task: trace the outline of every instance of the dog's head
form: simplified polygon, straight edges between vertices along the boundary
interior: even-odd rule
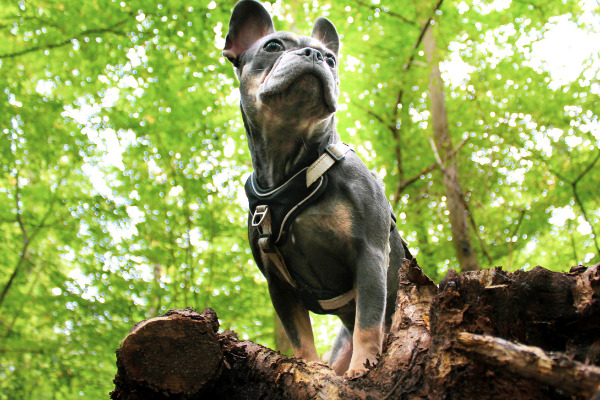
[[[259,2],[252,0],[241,0],[233,9],[223,55],[233,63],[240,83],[241,102],[243,114],[255,125],[263,128],[265,124],[307,124],[306,129],[332,117],[336,110],[339,92],[338,83],[338,60],[339,38],[334,25],[325,18],[317,18],[311,36],[300,36],[287,32],[276,32],[271,17],[267,11]]]

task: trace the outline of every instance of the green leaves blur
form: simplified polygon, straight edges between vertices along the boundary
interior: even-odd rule
[[[246,201],[240,185],[251,166],[238,106],[233,69],[220,54],[233,1],[192,4],[179,1],[137,1],[19,1],[0,7],[0,231],[4,239],[0,247],[0,399],[106,397],[115,372],[114,351],[135,322],[178,307],[216,308],[224,329],[233,328],[244,337],[272,345],[273,317],[266,286],[251,258],[246,239]],[[598,33],[598,19],[587,18],[577,4],[504,2],[444,2],[433,18],[445,72],[448,115],[465,197],[472,215],[474,241],[482,264],[518,268],[540,264],[558,270],[580,262],[598,262],[600,203],[596,195],[599,180],[598,53],[583,62],[579,79],[561,82],[530,56],[556,16],[562,15],[585,32]],[[424,22],[432,13],[435,3],[360,1],[345,3],[322,2],[274,4],[276,28],[308,33],[319,14],[332,19],[342,36],[341,93],[338,130],[370,167],[383,174],[405,238],[430,276],[439,278],[455,264],[441,178],[431,146],[427,92],[428,70],[418,40]]]
[[[270,331],[257,321],[271,321],[270,302],[248,252],[244,227],[247,214],[238,198],[239,183],[248,163],[236,101],[225,101],[234,77],[214,43],[216,25],[227,19],[227,10],[192,7],[181,2],[155,3],[90,2],[53,4],[24,2],[3,12],[4,29],[1,50],[1,85],[3,90],[1,183],[2,231],[6,239],[2,246],[1,283],[6,292],[0,310],[2,314],[2,398],[98,398],[107,396],[115,370],[113,353],[134,322],[165,312],[169,308],[214,306],[225,322],[224,328],[233,327],[257,340]]]

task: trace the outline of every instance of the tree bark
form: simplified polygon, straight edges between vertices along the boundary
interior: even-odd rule
[[[438,52],[433,32],[435,25],[431,25],[425,33],[423,40],[427,62],[431,70],[429,85],[429,91],[431,119],[433,130],[433,148],[443,175],[443,183],[446,193],[446,200],[452,235],[452,241],[454,245],[461,270],[466,271],[479,270],[479,266],[469,233],[468,220],[468,210],[461,186],[458,169],[449,132],[443,87],[444,87],[439,66]],[[447,160],[444,164],[443,160]]]
[[[378,364],[363,378],[347,381],[337,375],[326,365],[283,356],[262,346],[246,341],[239,341],[232,331],[218,333],[217,315],[210,308],[199,314],[189,310],[174,310],[165,315],[137,324],[116,353],[118,369],[112,399],[342,399],[589,399],[600,394],[600,350],[600,264],[589,268],[575,267],[568,273],[560,273],[537,267],[532,270],[509,273],[497,268],[460,274],[450,270],[438,287],[425,275],[415,261],[406,260],[401,270],[396,312]]]
[[[537,347],[521,345],[498,338],[484,335],[479,335],[463,332],[458,335],[458,342],[464,346],[464,351],[471,354],[476,358],[491,365],[503,367],[510,371],[522,376],[531,378],[541,382],[563,388],[574,394],[587,398],[591,397],[599,390],[598,383],[600,379],[600,368],[575,361],[561,353],[555,354],[547,353]]]

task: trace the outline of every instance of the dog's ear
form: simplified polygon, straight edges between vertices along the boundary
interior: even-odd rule
[[[339,50],[339,37],[336,29],[332,22],[327,19],[323,17],[319,17],[315,22],[311,36],[317,39],[323,43],[327,48],[334,52],[337,57]]]
[[[272,19],[268,12],[258,1],[252,0],[242,0],[237,3],[233,10],[229,23],[229,31],[226,37],[226,42],[223,51],[223,55],[237,67],[239,66],[239,56],[251,47],[256,41],[265,36],[275,32]]]

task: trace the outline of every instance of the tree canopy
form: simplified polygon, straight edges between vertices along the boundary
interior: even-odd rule
[[[266,285],[252,259],[246,239],[247,206],[242,184],[251,170],[233,69],[221,54],[233,0],[189,3],[182,1],[21,1],[4,3],[0,10],[0,181],[0,333],[0,399],[65,399],[106,397],[116,370],[114,350],[135,321],[160,314],[171,308],[216,308],[224,326],[260,343],[273,344],[274,320]],[[402,233],[429,276],[438,279],[457,266],[443,176],[448,157],[454,157],[474,250],[482,267],[501,265],[510,270],[542,265],[550,269],[600,261],[600,199],[597,194],[600,177],[600,21],[597,2],[445,1],[360,0],[338,1],[263,3],[273,12],[276,29],[308,34],[316,17],[324,15],[336,25],[341,37],[341,91],[337,130],[367,164],[383,178]],[[441,74],[452,150],[443,154],[433,140],[429,91],[431,64],[422,45],[425,31],[434,36]]]

